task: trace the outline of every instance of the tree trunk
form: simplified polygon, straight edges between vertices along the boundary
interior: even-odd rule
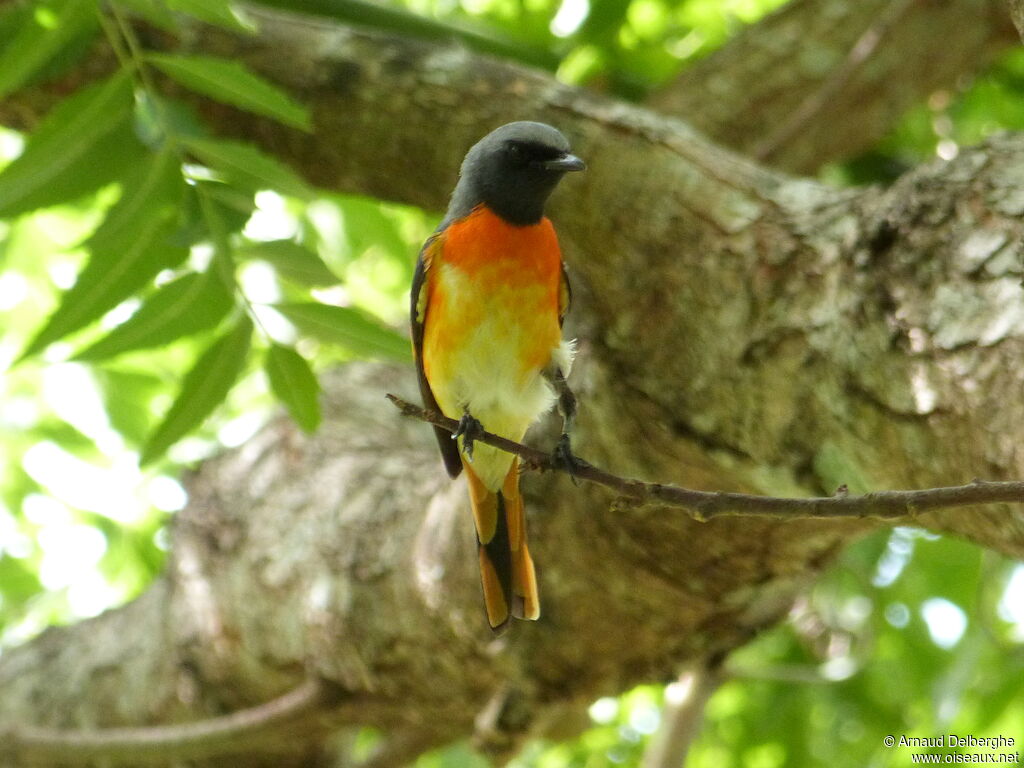
[[[559,85],[545,76],[465,52],[276,16],[255,39],[202,31],[192,43],[203,50],[244,58],[313,106],[317,131],[312,138],[213,104],[200,104],[219,131],[254,137],[324,186],[440,208],[463,152],[478,136],[505,120],[531,116],[560,125],[590,169],[562,184],[552,208],[576,289],[568,332],[580,338],[581,353],[571,381],[582,403],[576,446],[582,456],[617,473],[700,488],[788,495],[919,487],[1024,476],[1024,403],[1021,215],[1024,211],[1024,138],[1005,137],[905,175],[893,188],[839,191],[765,170],[701,138],[679,121]],[[189,481],[189,506],[176,517],[168,573],[135,603],[71,627],[54,629],[0,658],[0,722],[82,728],[195,719],[265,701],[314,674],[338,686],[341,694],[303,724],[302,739],[287,731],[257,756],[210,761],[210,765],[309,765],[311,751],[333,730],[367,723],[386,730],[399,757],[471,733],[494,756],[508,756],[525,738],[569,723],[592,700],[642,681],[673,679],[683,663],[723,655],[784,615],[794,598],[844,546],[879,522],[722,518],[702,525],[676,510],[619,504],[604,491],[545,474],[524,479],[544,617],[493,640],[483,619],[466,489],[445,479],[429,427],[401,419],[382,395],[415,392],[412,369],[360,363],[327,377],[325,425],[313,439],[301,436],[287,421],[275,421],[248,444],[204,465]],[[1024,556],[1024,509],[997,507],[931,514],[905,521],[962,536],[1009,555]],[[549,423],[531,434],[536,445],[553,445]]]

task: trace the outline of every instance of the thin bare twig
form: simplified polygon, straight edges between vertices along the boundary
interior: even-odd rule
[[[259,736],[306,715],[331,702],[336,694],[326,682],[312,679],[281,696],[259,705],[224,715],[194,722],[160,726],[108,728],[93,730],[74,730],[48,727],[16,726],[0,727],[0,753],[13,758],[15,763],[77,764],[103,760],[113,764],[137,765],[142,763],[207,757],[245,750]]]
[[[792,498],[761,496],[738,493],[697,491],[677,486],[623,478],[600,469],[580,460],[580,467],[573,472],[574,477],[604,486],[614,491],[623,499],[636,505],[654,504],[685,509],[695,520],[704,521],[723,516],[752,516],[790,519],[797,518],[873,518],[887,520],[911,518],[928,511],[996,503],[1024,503],[1024,481],[995,482],[975,480],[966,485],[907,491],[884,491],[857,495],[845,493],[845,488],[832,497]],[[525,468],[543,471],[567,471],[554,462],[551,455],[485,431],[478,441],[519,456]],[[457,430],[458,422],[435,412],[427,411],[388,393],[388,398],[404,415],[424,421],[451,432]]]

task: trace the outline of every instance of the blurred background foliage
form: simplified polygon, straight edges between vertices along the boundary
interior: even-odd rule
[[[248,20],[222,0],[120,0],[42,0],[7,3],[0,11],[0,96],[70,70],[98,37],[117,50],[122,70],[103,84],[72,95],[29,136],[0,128],[0,440],[0,648],[26,641],[50,624],[74,621],[132,599],[161,571],[167,544],[165,524],[188,500],[179,479],[184,469],[214,452],[242,443],[283,405],[302,428],[313,431],[319,422],[315,371],[356,358],[409,359],[404,333],[406,296],[416,249],[437,222],[436,213],[309,188],[278,162],[249,146],[213,139],[186,106],[159,95],[151,83],[162,74],[197,92],[302,128],[309,126],[304,107],[231,61],[144,53],[125,19],[134,15],[169,29],[188,16],[244,31]],[[901,528],[859,542],[806,594],[787,622],[761,635],[728,660],[688,766],[762,768],[787,765],[884,766],[906,763],[906,753],[882,747],[884,734],[1015,735],[1024,717],[1024,568],[964,543]],[[454,37],[478,49],[548,69],[565,81],[638,101],[741,29],[782,4],[782,0],[266,0],[269,4],[427,37]],[[883,183],[924,158],[953,158],[959,147],[1001,130],[1024,130],[1024,50],[1005,55],[988,73],[917,106],[871,153],[820,172],[832,184]],[[663,701],[679,693],[680,682],[653,684],[592,704],[589,729],[573,741],[531,744],[513,764],[541,768],[595,768],[637,765],[662,724]],[[420,768],[482,765],[465,744],[421,757]],[[366,750],[376,736],[365,732],[352,749]]]

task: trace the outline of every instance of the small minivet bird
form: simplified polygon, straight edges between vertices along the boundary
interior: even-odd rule
[[[574,342],[562,340],[561,327],[571,297],[555,229],[543,213],[546,200],[566,172],[584,170],[585,162],[571,153],[567,139],[547,124],[521,121],[507,124],[486,135],[467,153],[445,218],[420,250],[411,292],[411,328],[423,405],[460,421],[454,436],[435,427],[445,468],[453,479],[465,468],[478,541],[479,562],[487,620],[495,632],[505,629],[511,617],[534,620],[540,615],[535,569],[527,546],[524,508],[519,489],[518,458],[487,445],[473,446],[482,429],[519,442],[530,425],[557,401],[564,428],[554,455],[571,466],[573,461],[568,437],[577,404],[565,381],[574,354]]]

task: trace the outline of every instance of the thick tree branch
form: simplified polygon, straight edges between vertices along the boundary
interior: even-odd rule
[[[781,154],[784,148],[798,141],[806,141],[804,133],[812,129],[812,124],[821,131],[832,121],[819,119],[829,104],[835,101],[842,91],[850,86],[853,79],[878,49],[893,32],[895,26],[905,21],[905,16],[915,4],[915,0],[891,0],[856,40],[842,60],[814,90],[806,95],[794,111],[752,147],[751,156],[760,161],[770,161]],[[863,110],[858,110],[858,114],[863,114]]]
[[[938,90],[956,88],[1019,41],[1003,0],[968,0],[940,4],[899,0],[866,0],[854,4],[841,0],[792,0],[780,10],[739,34],[710,56],[690,66],[649,100],[649,105],[664,114],[679,117],[723,145],[761,158],[786,171],[812,172],[825,163],[845,159],[865,151],[887,134],[908,109]],[[0,104],[0,120],[15,127],[30,127],[71,84],[61,82],[53,92],[41,87],[17,95],[5,106]],[[403,15],[403,27],[442,44],[450,38],[437,23],[425,20],[421,28]],[[76,81],[102,74],[111,64],[96,55],[70,77]],[[317,3],[270,0],[252,7],[257,15],[265,5],[316,11]],[[495,40],[474,37],[473,45],[500,52]],[[363,16],[361,22],[380,20],[382,29],[391,26],[386,9],[380,19]],[[346,20],[345,8],[327,9],[335,20]],[[328,17],[309,16],[327,26]]]
[[[683,71],[678,78],[652,97],[649,105],[664,113],[678,116],[722,144],[788,171],[810,173],[825,163],[847,159],[870,149],[893,128],[907,110],[938,90],[954,88],[989,65],[998,55],[1018,42],[1002,0],[961,0],[947,4],[910,0],[792,0],[777,12],[743,31],[716,52]]]
[[[641,505],[650,504],[682,509],[700,523],[722,516],[825,519],[846,518],[893,520],[912,519],[925,512],[995,503],[1024,503],[1024,481],[989,482],[976,480],[967,485],[910,491],[881,491],[851,496],[844,486],[833,496],[814,498],[784,498],[722,492],[707,492],[619,477],[581,460],[581,465],[572,471],[572,477],[604,486],[616,492],[622,500]],[[520,457],[528,469],[569,472],[549,454],[485,431],[477,440]],[[404,414],[454,433],[459,423],[439,413],[422,409],[389,393],[386,397]]]

